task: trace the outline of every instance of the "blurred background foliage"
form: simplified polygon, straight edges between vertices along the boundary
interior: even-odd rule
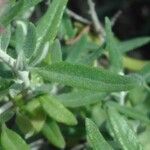
[[[104,17],[107,16],[112,19],[119,12],[119,16],[113,28],[113,30],[116,35],[119,39],[124,40],[141,36],[149,36],[150,34],[150,0],[100,0],[94,0],[94,1],[96,5],[96,10],[98,15],[101,22],[104,23]],[[87,0],[69,0],[68,7],[75,12],[81,16],[90,19],[90,16],[88,12],[89,9],[87,4]],[[144,45],[146,46],[141,47],[135,51],[129,52],[129,56],[130,55],[136,58],[145,59],[147,60],[150,59],[150,54],[149,50],[150,48],[150,44]],[[47,5],[46,5],[42,2],[37,9],[31,19],[35,21],[36,20],[46,11]]]
[[[121,12],[114,26],[113,30],[117,37],[122,40],[126,40],[132,38],[142,36],[149,36],[150,34],[150,0],[94,0],[96,7],[97,13],[101,22],[104,22],[104,17],[107,16],[111,18],[115,16],[114,15],[120,11]],[[82,16],[89,18],[87,1],[85,0],[70,0],[69,5],[70,8]],[[137,58],[146,59],[150,59],[150,51],[149,53],[150,48],[150,44],[147,45],[142,47],[133,52],[134,51],[130,52],[130,55]]]

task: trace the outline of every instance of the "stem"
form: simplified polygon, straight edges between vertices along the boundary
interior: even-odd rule
[[[95,29],[98,35],[100,40],[102,40],[102,44],[104,42],[105,38],[104,39],[105,35],[105,31],[104,28],[102,24],[99,20],[98,16],[95,9],[95,5],[93,1],[92,0],[88,0],[89,9],[89,13],[90,13],[93,23]]]
[[[113,27],[120,16],[121,16],[122,12],[120,9],[118,12],[117,10],[117,13],[112,17],[111,21],[112,27]]]
[[[81,16],[80,16],[71,10],[67,9],[66,12],[68,15],[76,20],[85,24],[86,24],[90,25],[91,23],[88,19],[84,18]]]

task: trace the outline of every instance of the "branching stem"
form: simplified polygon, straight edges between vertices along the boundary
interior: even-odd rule
[[[102,24],[99,20],[98,16],[95,9],[95,5],[93,1],[92,0],[88,0],[89,9],[89,13],[90,13],[93,24],[97,34],[98,34],[99,37],[103,44],[104,41],[105,33],[105,32],[104,28]]]
[[[4,51],[0,49],[0,59],[10,67],[17,75],[19,79],[23,82],[25,90],[26,89],[29,87],[30,87],[30,85],[29,72],[27,71],[23,71],[17,70],[16,65],[17,61],[5,52]],[[13,104],[11,103],[13,102],[9,102],[7,103],[0,108],[0,113],[2,113],[11,108]]]

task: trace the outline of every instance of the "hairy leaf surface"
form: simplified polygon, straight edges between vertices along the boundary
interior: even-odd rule
[[[93,68],[81,65],[78,65],[62,62],[61,63],[57,63],[43,68],[44,67],[38,68],[33,68],[32,70],[38,73],[46,80],[56,82],[75,87],[92,90],[98,91],[109,92],[120,91],[124,91],[129,90],[138,86],[142,86],[140,77],[135,75],[131,76],[123,76],[117,75],[101,69]]]
[[[128,124],[126,120],[120,115],[118,114],[114,108],[109,108],[108,111],[108,116],[109,122],[111,126],[112,131],[114,135],[114,137],[118,142],[122,148],[124,150],[142,150],[142,148],[138,141],[136,136],[134,132]]]
[[[94,149],[92,150],[113,150],[111,147],[106,141],[100,132],[98,128],[94,122],[87,118],[86,120],[86,124],[87,138],[91,147]]]

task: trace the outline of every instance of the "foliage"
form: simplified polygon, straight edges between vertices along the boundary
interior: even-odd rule
[[[127,64],[123,61],[127,58],[127,52],[150,42],[150,37],[140,37],[125,41],[119,41],[113,32],[109,18],[105,17],[105,41],[102,45],[96,35],[93,39],[92,31],[80,32],[81,28],[85,28],[82,24],[78,25],[74,24],[66,13],[65,9],[67,4],[67,0],[54,0],[49,4],[46,12],[36,23],[29,21],[30,13],[26,16],[26,12],[34,11],[41,0],[20,0],[16,1],[8,2],[8,7],[5,11],[0,19],[0,28],[4,29],[0,35],[0,100],[1,104],[0,111],[0,135],[1,137],[0,148],[6,150],[26,150],[34,148],[34,142],[38,139],[42,139],[40,146],[48,145],[48,149],[53,146],[62,149],[68,149],[80,145],[85,149],[104,150],[102,149],[144,150],[148,150],[150,147],[148,142],[150,121],[148,114],[150,113],[150,106],[148,101],[150,97],[150,62],[148,61],[142,65],[142,69],[137,66],[135,61],[136,69],[132,66],[133,70],[128,70]],[[101,64],[102,56],[106,56],[107,65]],[[83,143],[79,144],[80,140]]]

